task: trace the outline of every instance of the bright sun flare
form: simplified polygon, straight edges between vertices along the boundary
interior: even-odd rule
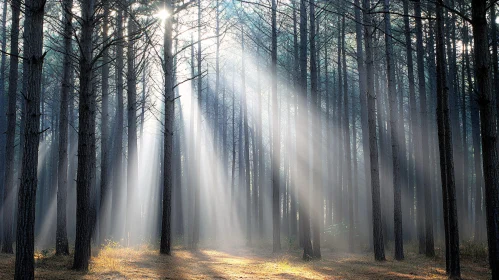
[[[160,19],[163,20],[167,19],[170,15],[170,13],[165,9],[163,9],[159,11],[157,12],[159,13],[155,14],[155,17]]]

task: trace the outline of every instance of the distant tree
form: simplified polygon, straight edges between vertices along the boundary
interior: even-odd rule
[[[3,198],[3,232],[2,253],[13,253],[13,238],[14,212],[15,208],[14,201],[16,186],[14,181],[15,173],[15,161],[14,157],[15,149],[15,139],[17,111],[16,107],[18,78],[19,44],[19,28],[21,1],[15,0],[11,2],[12,18],[11,22],[10,44],[9,83],[8,92],[7,121],[6,141],[5,152],[5,178]]]
[[[73,0],[65,0],[62,5],[63,13],[63,29],[64,52],[62,75],[61,93],[59,125],[58,158],[57,214],[56,247],[56,254],[61,255],[69,255],[69,250],[67,232],[67,224],[66,220],[67,214],[67,193],[68,171],[68,136],[69,122],[68,117],[70,92],[72,87],[71,83],[72,67],[72,34],[73,30],[72,19],[72,14]]]

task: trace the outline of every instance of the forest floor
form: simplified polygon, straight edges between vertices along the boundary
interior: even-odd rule
[[[173,251],[172,256],[161,256],[158,251],[145,247],[134,249],[107,246],[103,248],[96,256],[92,257],[89,273],[82,273],[71,270],[72,256],[56,256],[50,251],[44,251],[36,254],[36,278],[41,279],[215,279],[357,279],[447,279],[445,272],[445,262],[439,250],[436,257],[432,259],[407,251],[405,261],[394,261],[391,252],[387,251],[387,262],[375,262],[371,253],[356,254],[336,253],[329,249],[323,249],[323,260],[307,262],[301,260],[301,250],[294,250],[276,255],[271,253],[269,249],[240,249],[229,252],[203,249],[194,252],[179,248]],[[462,258],[461,268],[463,279],[486,279],[491,277],[485,258],[465,254]],[[15,258],[11,255],[0,254],[0,279],[13,279]]]

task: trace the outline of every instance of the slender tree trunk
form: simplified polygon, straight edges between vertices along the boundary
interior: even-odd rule
[[[6,51],[7,53],[7,34],[6,21],[8,6],[8,1],[4,0],[2,7],[2,25],[1,30],[2,34],[1,49],[3,51],[1,56],[0,73],[0,108],[1,112],[7,112],[7,101],[5,89],[5,85],[7,66],[6,62],[7,58]],[[3,209],[3,198],[5,187],[5,152],[4,148],[6,144],[6,137],[5,133],[7,124],[5,114],[0,114],[0,132],[2,132],[0,135],[0,209]],[[0,241],[3,241],[3,218],[0,214]]]
[[[271,59],[272,95],[272,127],[273,125],[272,144],[272,201],[273,237],[273,252],[277,252],[281,250],[280,237],[280,214],[279,199],[280,195],[279,191],[280,185],[280,134],[279,111],[277,93],[277,5],[276,0],[272,0],[272,20],[271,32],[272,34]]]
[[[24,55],[27,59],[27,71],[26,75],[28,79],[26,87],[25,98],[27,113],[26,125],[24,132],[25,141],[22,166],[21,182],[19,192],[18,203],[19,211],[17,224],[16,247],[15,279],[34,279],[34,241],[35,209],[37,182],[38,150],[40,135],[40,99],[42,75],[42,70],[44,57],[43,50],[43,21],[45,10],[45,0],[30,0],[25,3],[24,40]]]
[[[10,52],[9,79],[7,117],[6,143],[5,150],[5,180],[3,198],[3,232],[2,253],[13,254],[13,238],[14,212],[15,208],[14,204],[15,190],[15,161],[14,155],[15,149],[15,137],[17,112],[16,105],[17,94],[18,74],[19,34],[20,7],[21,3],[19,0],[13,0],[11,3],[12,17],[10,43],[11,48]]]
[[[404,260],[403,243],[401,200],[401,188],[399,154],[399,135],[398,130],[399,124],[397,108],[397,97],[395,78],[395,64],[393,54],[393,46],[391,28],[390,0],[384,0],[385,20],[385,45],[388,87],[389,101],[389,118],[391,130],[392,155],[393,173],[394,203],[394,225],[395,247],[395,260]],[[400,95],[398,98],[403,98]]]
[[[407,59],[407,66],[409,90],[409,105],[410,111],[409,132],[410,136],[412,134],[414,139],[420,134],[416,131],[419,129],[418,123],[418,117],[416,111],[416,106],[414,69],[412,49],[412,43],[409,16],[404,16],[404,28]],[[410,182],[407,186],[408,190],[407,194],[408,194],[407,200],[409,215],[406,216],[412,218],[414,217],[410,214],[414,213],[414,200],[413,191],[410,189],[412,185]],[[404,0],[403,3],[404,14],[407,15],[409,14],[409,0]],[[406,225],[407,229],[407,233],[412,234],[413,230],[413,218]],[[412,167],[414,163],[410,153],[409,159],[409,163],[408,170],[412,173]],[[410,241],[411,237],[407,236]]]
[[[369,217],[370,209],[369,199],[371,186],[370,185],[370,161],[369,157],[370,153],[369,148],[369,137],[367,121],[366,74],[364,55],[364,51],[362,45],[363,38],[360,0],[355,0],[355,9],[356,33],[356,46],[357,54],[356,58],[359,76],[359,93],[361,116],[362,138],[363,155],[364,165],[365,192],[366,198],[366,218]],[[366,227],[368,232],[372,232],[372,221],[367,218]],[[367,239],[372,240],[369,236]]]
[[[69,96],[71,88],[71,78],[72,64],[71,60],[72,44],[71,40],[72,32],[72,14],[71,10],[73,5],[73,0],[67,0],[63,2],[64,26],[64,59],[63,64],[60,108],[59,129],[58,166],[58,179],[57,202],[57,221],[56,244],[56,254],[61,255],[68,255],[69,251],[66,222],[67,210],[67,196],[68,174],[68,135],[69,123],[68,119],[69,101]]]
[[[114,153],[113,176],[113,191],[111,217],[114,222],[112,227],[113,236],[115,240],[121,240],[123,233],[123,220],[120,216],[124,210],[124,201],[123,197],[124,193],[123,168],[123,138],[124,116],[124,103],[123,99],[124,83],[123,73],[124,63],[124,46],[122,42],[118,42],[116,46],[116,65],[115,69],[116,73],[116,124],[115,122],[116,131],[114,137],[115,141],[114,146],[115,148]],[[123,38],[123,10],[118,7],[116,22],[116,34],[117,38]]]
[[[438,127],[442,184],[442,188],[444,209],[444,217],[447,221],[447,236],[446,241],[449,258],[448,272],[451,278],[460,278],[459,241],[459,236],[457,216],[453,160],[452,147],[452,139],[449,116],[448,90],[446,78],[444,32],[442,5],[442,0],[438,0],[437,7],[437,90],[438,98],[437,109]]]
[[[102,83],[101,88],[102,92],[101,125],[101,163],[100,186],[100,200],[99,231],[99,244],[103,245],[107,237],[109,218],[109,212],[111,208],[111,200],[109,194],[109,151],[110,149],[109,132],[109,62],[110,64],[109,49],[104,46],[102,57]],[[107,17],[109,16],[109,0],[104,0],[103,4],[104,6],[102,34],[102,40],[105,45],[109,40],[108,31],[109,33],[109,21]]]
[[[424,66],[424,55],[423,40],[422,36],[423,32],[422,28],[421,11],[421,2],[419,0],[415,2],[416,27],[417,51],[417,60],[420,102],[420,126],[421,130],[419,134],[421,135],[420,150],[421,159],[416,160],[416,167],[419,171],[417,176],[421,178],[421,182],[417,187],[424,192],[424,203],[425,243],[425,250],[426,256],[431,257],[435,255],[434,249],[433,226],[432,207],[431,190],[431,186],[425,164],[430,162],[428,147],[429,147],[428,136],[427,110],[426,93],[426,82]]]
[[[128,101],[127,106],[128,128],[128,155],[127,178],[127,192],[126,235],[127,245],[133,245],[136,241],[136,224],[138,219],[136,214],[139,210],[134,200],[136,199],[138,178],[138,161],[137,138],[137,123],[136,119],[137,105],[137,88],[136,90],[137,76],[135,62],[135,48],[134,44],[136,33],[136,26],[132,8],[134,1],[132,0],[128,3],[130,13],[127,28],[128,34],[127,57],[127,93]],[[168,174],[165,171],[165,177],[171,177],[171,168]],[[173,82],[173,76],[168,78],[172,81]],[[172,159],[170,154],[169,165]],[[167,89],[165,83],[165,94]],[[173,147],[168,147],[171,151]],[[174,99],[173,95],[169,98]],[[165,146],[165,152],[168,148]],[[165,166],[167,161],[165,157]],[[168,79],[167,75],[164,80]],[[167,141],[165,138],[165,145]],[[171,196],[171,188],[170,193]]]
[[[313,252],[310,233],[310,210],[309,196],[308,175],[309,171],[304,171],[304,178],[300,180],[298,188],[305,187],[304,195],[300,196],[299,212],[300,220],[303,220],[301,227],[304,251],[303,256],[303,260],[310,260],[313,256]],[[300,91],[303,102],[307,101],[307,75],[308,71],[307,66],[307,13],[306,0],[300,0],[300,80]],[[297,148],[309,147],[308,146],[306,139],[308,139],[308,131],[307,127],[308,121],[308,115],[306,103],[298,105],[297,112],[297,117],[299,120],[299,130],[302,135],[296,137],[298,138]],[[305,164],[305,166],[300,166],[302,170],[310,168]]]
[[[162,219],[161,236],[160,253],[170,255],[172,246],[171,233],[171,214],[172,204],[171,200],[172,194],[172,173],[174,125],[174,89],[173,82],[174,70],[172,50],[173,22],[173,18],[169,17],[165,19],[164,26],[165,30],[164,37],[164,48],[163,52],[164,70],[165,110],[165,122],[164,143],[163,180],[162,184],[163,189],[162,200]],[[167,11],[172,11],[173,5],[171,0],[165,0],[164,4]]]
[[[363,15],[364,29],[364,35],[366,55],[367,80],[366,85],[368,118],[371,174],[372,198],[373,235],[374,253],[376,261],[384,261],[385,259],[381,213],[380,190],[379,172],[378,151],[376,132],[376,115],[374,85],[374,71],[373,44],[373,40],[372,36],[373,32],[373,23],[370,12],[368,12],[371,8],[371,4],[370,0],[364,0],[364,17]]]

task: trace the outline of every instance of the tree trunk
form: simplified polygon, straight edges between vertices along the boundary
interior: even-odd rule
[[[366,12],[371,9],[371,4],[370,0],[364,0],[364,35],[366,55],[366,60],[367,80],[366,85],[368,119],[371,173],[372,199],[373,234],[373,239],[375,260],[380,261],[385,261],[383,234],[381,220],[380,184],[379,175],[378,148],[376,133],[376,115],[374,85],[374,71],[373,44],[373,40],[372,36],[373,32],[373,23],[370,12]]]
[[[64,18],[63,22],[64,28],[64,56],[62,76],[61,96],[59,125],[58,170],[57,210],[56,255],[68,255],[69,251],[66,222],[67,212],[67,196],[68,174],[68,133],[69,123],[68,119],[69,101],[69,96],[71,88],[71,78],[72,64],[71,59],[72,43],[71,39],[72,33],[72,14],[71,10],[73,5],[73,0],[66,0],[63,4],[63,10]]]
[[[13,253],[13,222],[15,208],[14,204],[15,188],[15,161],[14,154],[15,150],[16,110],[17,89],[18,81],[19,28],[20,8],[21,3],[19,0],[15,0],[11,2],[12,18],[10,43],[11,47],[10,54],[11,52],[9,67],[9,79],[7,117],[7,122],[5,154],[5,180],[3,198],[3,232],[2,253]]]
[[[129,16],[127,29],[128,33],[127,58],[127,93],[128,101],[127,106],[128,128],[128,155],[127,178],[127,192],[126,234],[127,245],[134,245],[137,241],[137,233],[135,224],[139,221],[137,214],[140,210],[135,201],[137,195],[138,171],[137,131],[137,123],[136,119],[137,105],[137,91],[136,87],[137,79],[137,72],[135,64],[135,48],[134,44],[136,33],[136,26],[132,8],[134,2],[133,0],[129,3]],[[166,177],[171,176],[171,170],[170,173],[165,173]],[[168,148],[172,151],[172,146]],[[174,98],[172,94],[171,99]]]
[[[397,108],[397,96],[395,80],[395,64],[393,54],[393,46],[391,28],[390,0],[384,0],[385,20],[385,45],[388,87],[389,101],[389,117],[391,132],[393,175],[394,201],[394,225],[395,247],[395,260],[404,260],[403,243],[401,201],[401,188],[399,156],[399,139],[398,130],[399,124]]]
[[[416,170],[420,170],[416,174],[417,177],[421,177],[419,186],[417,185],[418,191],[421,190],[424,194],[424,202],[425,246],[424,251],[429,258],[435,255],[434,249],[433,226],[431,190],[431,186],[429,183],[428,173],[426,169],[426,163],[429,163],[428,138],[427,110],[426,99],[426,82],[424,66],[424,55],[423,40],[422,36],[423,32],[422,28],[421,11],[421,2],[418,0],[415,4],[417,51],[417,58],[418,76],[420,100],[420,126],[421,130],[419,133],[420,137],[420,146],[417,148],[421,151],[416,153]],[[420,157],[418,161],[418,153]],[[420,239],[420,247],[421,245],[421,237]],[[423,202],[418,205],[423,205]]]
[[[280,181],[280,133],[279,112],[277,92],[277,5],[276,0],[272,0],[272,14],[271,19],[272,23],[271,30],[272,35],[271,42],[271,73],[272,83],[271,87],[272,91],[272,125],[273,129],[272,140],[272,198],[272,209],[273,231],[273,253],[280,251],[281,247],[280,240],[280,212],[279,201],[280,193],[279,195]]]
[[[7,112],[7,108],[6,105],[7,101],[5,91],[6,70],[7,62],[6,64],[7,57],[6,53],[7,43],[7,34],[6,21],[8,6],[8,1],[4,0],[2,7],[2,25],[1,30],[2,34],[1,49],[3,51],[1,56],[0,73],[0,108],[1,112]],[[4,148],[6,144],[6,138],[5,133],[1,133],[0,138],[0,209],[3,209],[3,198],[5,186],[5,152]],[[0,131],[6,131],[7,122],[6,121],[6,115],[2,114],[0,116]],[[0,214],[0,241],[3,241],[3,218]]]
[[[304,177],[298,184],[298,188],[303,187],[306,189],[300,198],[299,213],[300,221],[302,221],[301,227],[304,251],[303,256],[303,260],[309,260],[313,257],[313,253],[310,232],[310,210],[309,196],[308,175],[308,171],[304,171]],[[307,15],[306,0],[300,0],[300,80],[300,91],[302,100],[307,101],[307,40]],[[308,112],[305,104],[298,105],[297,112],[297,117],[299,120],[299,131],[303,134],[297,137],[297,147],[301,149],[309,146],[306,140],[308,137]],[[302,170],[308,170],[309,166],[305,165],[306,166],[300,166]],[[302,107],[299,105],[305,105]]]
[[[489,247],[489,263],[492,270],[492,279],[499,278],[499,156],[497,150],[497,114],[494,102],[493,94],[490,76],[490,60],[488,32],[486,12],[487,10],[487,1],[479,0],[472,0],[472,20],[474,44],[475,67],[477,82],[478,102],[480,109],[480,123],[483,154],[483,162],[485,185],[485,197],[488,249]],[[497,64],[496,60],[493,64]]]
[[[165,83],[164,87],[165,93],[165,117],[164,148],[163,175],[162,214],[161,240],[160,249],[160,253],[170,255],[171,253],[172,242],[171,237],[171,212],[172,182],[172,173],[174,124],[174,97],[173,74],[174,70],[172,50],[173,22],[173,18],[169,17],[165,19],[164,26],[165,30],[164,37],[164,49],[163,53],[164,69],[164,79]],[[173,6],[171,0],[165,0],[165,9],[172,12]]]
[[[42,69],[44,57],[43,50],[43,21],[45,10],[45,0],[30,0],[25,3],[24,40],[24,55],[27,59],[27,71],[26,75],[28,79],[26,87],[25,98],[27,113],[26,125],[24,132],[25,141],[22,165],[22,170],[18,201],[18,219],[17,224],[16,247],[15,279],[34,279],[34,239],[35,211],[37,180],[38,154],[38,150],[40,135],[40,100],[42,73]]]
[[[93,154],[95,151],[95,109],[96,98],[92,83],[93,68],[92,55],[93,44],[92,39],[95,4],[93,0],[87,0],[82,3],[82,16],[81,23],[82,27],[79,40],[80,44],[80,81],[79,104],[78,158],[77,183],[77,213],[75,249],[73,268],[80,271],[87,271],[91,254],[91,248],[90,244],[91,234],[91,219],[90,214],[91,206],[92,170]]]
[[[124,96],[123,98],[124,84],[123,72],[124,66],[124,47],[123,42],[118,42],[116,46],[116,65],[115,69],[116,73],[116,121],[115,125],[116,129],[114,140],[114,146],[113,181],[111,219],[113,220],[112,231],[112,237],[116,240],[121,240],[123,236],[123,219],[121,216],[124,210],[125,211],[123,198],[124,194],[123,167],[123,138],[124,116]],[[123,10],[120,8],[117,9],[116,26],[116,34],[117,38],[123,38]]]
[[[444,212],[444,217],[447,221],[446,250],[448,253],[448,272],[451,278],[460,278],[459,242],[459,238],[455,191],[455,186],[452,147],[452,139],[449,116],[448,90],[446,78],[446,70],[444,36],[443,14],[442,9],[442,0],[438,0],[437,7],[437,93],[438,97],[437,108],[438,130],[439,138],[440,158]]]
[[[111,146],[109,136],[109,66],[110,60],[108,47],[104,46],[102,57],[102,67],[101,72],[102,78],[101,91],[102,89],[101,128],[101,163],[100,186],[100,200],[99,231],[99,245],[103,245],[107,237],[110,219],[109,218],[109,214],[111,207],[111,201],[109,193],[109,151]],[[109,21],[107,17],[109,16],[109,0],[104,0],[103,3],[104,9],[102,27],[102,41],[105,45],[109,40],[108,31],[109,33]]]

